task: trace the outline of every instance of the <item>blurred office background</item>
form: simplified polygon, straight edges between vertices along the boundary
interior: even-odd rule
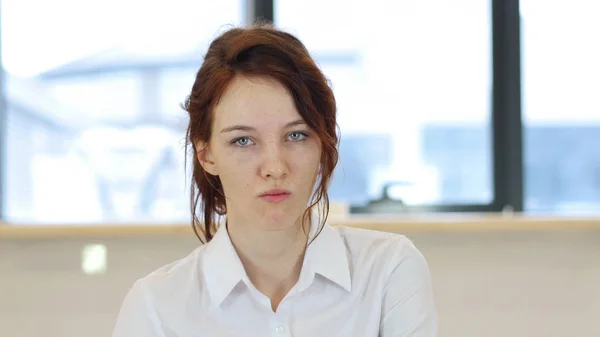
[[[0,5],[0,54],[3,68],[0,125],[0,226],[110,225],[149,224],[177,226],[189,222],[189,182],[184,168],[186,115],[179,105],[186,99],[209,42],[223,30],[262,18],[300,37],[333,85],[339,108],[341,162],[336,170],[330,194],[336,204],[346,204],[352,214],[462,214],[512,212],[548,217],[571,217],[595,217],[600,222],[600,61],[600,2],[593,0],[371,0],[184,0],[156,1],[122,0],[1,0]],[[596,231],[567,230],[548,233],[414,233],[414,237],[430,262],[440,304],[441,336],[600,336],[600,234]],[[0,238],[0,336],[33,336],[44,330],[46,336],[106,336],[126,288],[139,276],[190,251],[197,244],[192,236],[140,237],[101,237],[50,239]],[[79,266],[83,246],[100,255],[112,256],[107,271],[90,277]]]

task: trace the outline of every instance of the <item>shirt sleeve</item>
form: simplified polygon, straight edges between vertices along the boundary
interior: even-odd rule
[[[112,337],[166,337],[161,327],[160,321],[155,309],[152,304],[148,289],[141,281],[137,281],[127,294],[123,302],[117,318],[116,324],[113,331]]]
[[[391,266],[392,270],[389,279],[383,294],[382,315],[380,330],[380,337],[436,337],[438,330],[437,314],[434,303],[430,273],[428,265],[425,259],[418,249],[409,241],[401,244],[396,255],[392,257]]]

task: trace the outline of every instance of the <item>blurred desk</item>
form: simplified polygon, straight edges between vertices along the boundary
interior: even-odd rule
[[[492,232],[578,230],[600,230],[600,217],[535,216],[525,215],[479,214],[433,214],[431,215],[410,215],[404,216],[392,215],[366,215],[334,216],[330,217],[328,223],[334,226],[339,225],[399,233],[420,232]],[[177,223],[171,224],[118,224],[87,224],[77,225],[43,224],[18,224],[0,223],[0,239],[33,238],[88,237],[122,237],[145,236],[182,235],[194,235],[190,224]]]

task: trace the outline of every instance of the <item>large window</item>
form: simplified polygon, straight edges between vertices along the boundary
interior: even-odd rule
[[[183,164],[184,151],[183,144],[186,116],[179,106],[187,95],[208,44],[226,24],[243,24],[245,0],[187,0],[155,1],[123,0],[81,1],[3,0],[2,5],[2,57],[5,74],[4,84],[7,130],[3,167],[4,175],[4,216],[11,221],[40,223],[158,221],[180,221],[189,219],[187,192]]]
[[[188,93],[209,41],[230,24],[239,26],[252,17],[271,19],[280,28],[297,35],[305,43],[332,84],[338,103],[341,132],[341,162],[336,170],[330,192],[333,201],[351,204],[353,211],[493,211],[522,208],[534,212],[586,213],[600,211],[600,67],[598,42],[600,6],[595,1],[491,0],[435,0],[407,1],[309,0],[299,1],[255,0],[181,0],[150,2],[136,0],[76,1],[6,0],[1,2],[1,53],[4,70],[0,172],[2,176],[2,216],[9,221],[30,223],[188,221],[188,183],[185,172],[183,140],[187,117],[179,106]],[[386,189],[391,199],[380,200]]]
[[[391,190],[392,197],[411,205],[431,205],[490,204],[494,195],[493,185],[490,118],[492,86],[491,71],[491,2],[478,0],[374,1],[319,0],[291,1],[275,1],[275,21],[278,27],[298,35],[305,43],[332,82],[339,106],[339,123],[342,131],[341,160],[332,187],[332,198],[360,205],[380,197],[385,184],[398,183],[398,187]]]
[[[584,0],[562,1],[521,0],[522,29],[523,99],[525,162],[525,206],[528,211],[543,212],[575,213],[600,212],[600,31],[600,2]]]

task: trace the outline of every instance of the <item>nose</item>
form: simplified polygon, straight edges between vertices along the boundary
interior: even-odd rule
[[[288,172],[288,168],[283,154],[283,150],[277,145],[270,145],[265,148],[263,155],[263,159],[261,169],[261,177],[266,178],[278,179],[284,177]]]

